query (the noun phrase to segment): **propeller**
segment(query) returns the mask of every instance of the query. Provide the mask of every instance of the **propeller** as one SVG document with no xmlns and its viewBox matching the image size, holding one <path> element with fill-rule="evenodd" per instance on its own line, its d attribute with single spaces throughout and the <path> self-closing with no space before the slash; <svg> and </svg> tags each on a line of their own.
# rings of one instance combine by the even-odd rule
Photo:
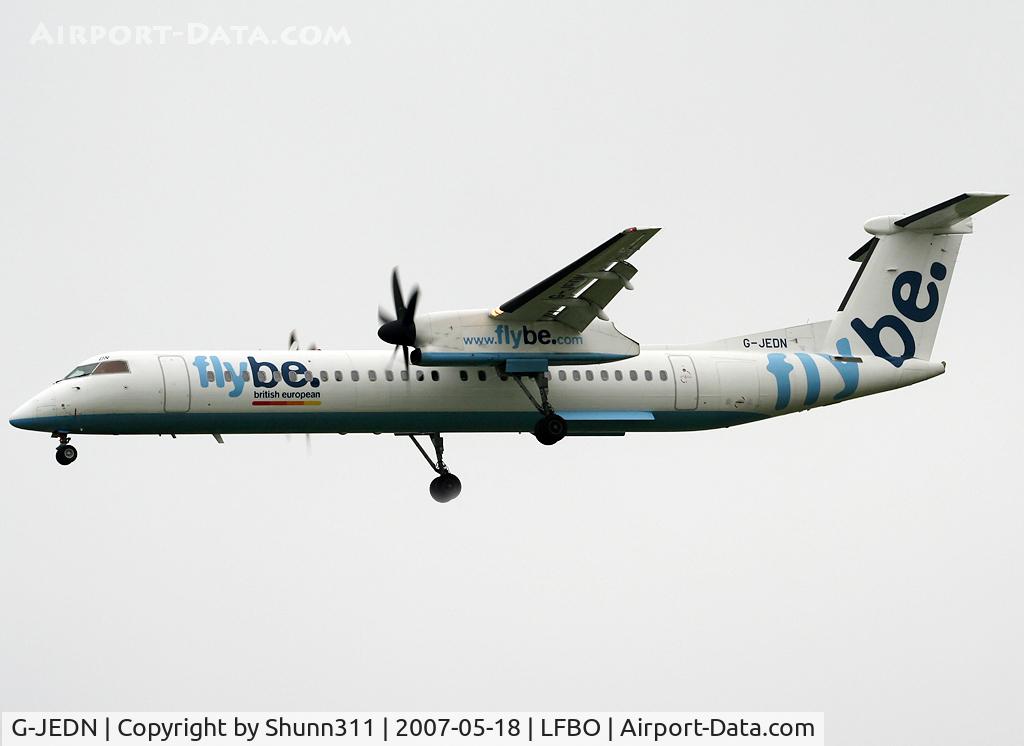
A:
<svg viewBox="0 0 1024 746">
<path fill-rule="evenodd" d="M 382 308 L 378 308 L 378 317 L 382 323 L 378 331 L 378 336 L 382 341 L 395 346 L 392 361 L 400 346 L 403 354 L 406 375 L 408 379 L 409 363 L 409 347 L 415 345 L 416 337 L 415 314 L 420 289 L 414 285 L 407 303 L 404 299 L 396 266 L 392 273 L 392 290 L 394 306 L 394 317 L 389 316 Z"/>
<path fill-rule="evenodd" d="M 307 458 L 312 456 L 312 451 L 311 436 L 308 432 L 304 434 L 305 439 L 306 451 Z M 291 434 L 286 432 L 285 436 L 287 442 L 291 443 Z"/>
<path fill-rule="evenodd" d="M 289 351 L 302 349 L 298 337 L 297 330 L 293 329 L 289 334 L 288 349 Z M 312 452 L 311 437 L 308 431 L 305 435 L 305 439 L 307 456 L 311 456 Z M 310 343 L 306 349 L 311 350 L 315 350 L 319 349 L 314 343 Z M 286 434 L 286 438 L 290 443 L 290 434 Z"/>
<path fill-rule="evenodd" d="M 305 349 L 301 347 L 297 333 L 297 330 L 293 329 L 289 334 L 288 350 L 299 350 L 301 349 L 316 350 L 320 349 L 314 343 L 310 343 Z"/>
</svg>

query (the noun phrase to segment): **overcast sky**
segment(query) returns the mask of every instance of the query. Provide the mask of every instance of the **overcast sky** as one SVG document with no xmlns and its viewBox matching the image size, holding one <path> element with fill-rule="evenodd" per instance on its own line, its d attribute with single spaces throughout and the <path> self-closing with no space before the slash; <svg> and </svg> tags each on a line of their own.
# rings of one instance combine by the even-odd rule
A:
<svg viewBox="0 0 1024 746">
<path fill-rule="evenodd" d="M 629 225 L 664 226 L 636 257 L 636 292 L 618 295 L 608 312 L 624 332 L 644 343 L 693 342 L 830 317 L 850 283 L 866 217 L 918 210 L 967 190 L 1022 192 L 1022 11 L 1019 2 L 945 6 L 928 3 L 471 3 L 70 2 L 4 3 L 0 18 L 0 246 L 3 252 L 3 408 L 7 413 L 88 355 L 119 349 L 281 347 L 292 328 L 326 348 L 378 348 L 376 312 L 394 264 L 422 287 L 421 309 L 494 307 Z M 4 485 L 0 502 L 0 710 L 395 710 L 825 710 L 830 744 L 1011 742 L 1022 739 L 1024 557 L 1020 461 L 1021 197 L 1015 195 L 978 216 L 962 250 L 933 357 L 949 361 L 948 374 L 918 386 L 805 414 L 718 432 L 572 439 L 546 449 L 527 435 L 449 436 L 446 458 L 465 486 L 458 501 L 439 507 L 426 494 L 431 473 L 408 441 L 390 436 L 314 436 L 309 457 L 302 437 L 79 437 L 79 461 L 58 468 L 47 436 L 0 427 Z M 288 25 L 344 26 L 351 43 L 323 47 L 29 44 L 38 24 L 260 25 L 272 36 Z"/>
</svg>

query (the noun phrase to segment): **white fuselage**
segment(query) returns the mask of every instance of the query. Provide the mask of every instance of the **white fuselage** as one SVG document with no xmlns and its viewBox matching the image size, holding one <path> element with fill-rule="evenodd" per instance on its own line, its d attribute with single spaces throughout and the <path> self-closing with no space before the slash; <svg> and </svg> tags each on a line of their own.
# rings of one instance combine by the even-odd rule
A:
<svg viewBox="0 0 1024 746">
<path fill-rule="evenodd" d="M 383 351 L 253 351 L 122 352 L 96 357 L 83 364 L 124 361 L 129 372 L 96 373 L 58 381 L 24 404 L 10 418 L 16 427 L 58 433 L 136 434 L 324 432 L 391 432 L 530 431 L 539 414 L 515 380 L 490 367 L 410 367 L 409 380 L 403 380 L 402 358 Z M 769 351 L 703 350 L 656 348 L 622 361 L 601 364 L 552 367 L 548 374 L 552 408 L 569 422 L 569 434 L 612 434 L 633 431 L 697 430 L 735 425 L 892 389 L 938 375 L 945 369 L 942 364 L 909 359 L 899 368 L 880 358 L 838 358 L 826 354 L 782 349 Z M 527 376 L 522 382 L 537 396 L 535 383 Z"/>
</svg>

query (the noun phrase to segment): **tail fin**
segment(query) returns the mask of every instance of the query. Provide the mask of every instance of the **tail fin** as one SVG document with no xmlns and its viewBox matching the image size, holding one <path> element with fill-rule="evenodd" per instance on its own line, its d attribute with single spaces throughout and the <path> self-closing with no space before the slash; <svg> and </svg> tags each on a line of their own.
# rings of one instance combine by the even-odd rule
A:
<svg viewBox="0 0 1024 746">
<path fill-rule="evenodd" d="M 886 216 L 870 219 L 863 228 L 873 237 L 849 258 L 861 264 L 826 337 L 827 350 L 836 350 L 842 355 L 873 355 L 887 359 L 897 368 L 910 358 L 926 360 L 930 357 L 947 292 L 963 235 L 973 232 L 972 215 L 1007 195 L 971 193 L 964 194 L 909 216 Z"/>
</svg>

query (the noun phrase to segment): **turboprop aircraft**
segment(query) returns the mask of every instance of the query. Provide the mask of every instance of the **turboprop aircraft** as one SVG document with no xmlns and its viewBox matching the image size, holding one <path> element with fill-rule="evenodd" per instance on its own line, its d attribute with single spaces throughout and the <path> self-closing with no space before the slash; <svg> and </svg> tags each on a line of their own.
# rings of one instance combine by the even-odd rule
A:
<svg viewBox="0 0 1024 746">
<path fill-rule="evenodd" d="M 743 335 L 699 345 L 643 346 L 616 329 L 605 308 L 622 289 L 631 290 L 637 270 L 630 260 L 657 232 L 657 228 L 625 230 L 547 278 L 491 310 L 446 311 L 417 315 L 418 289 L 405 298 L 396 271 L 392 273 L 393 317 L 381 313 L 380 339 L 395 347 L 390 351 L 334 351 L 299 348 L 293 339 L 287 351 L 178 351 L 114 352 L 90 358 L 18 408 L 9 419 L 13 427 L 50 433 L 59 440 L 55 459 L 64 466 L 77 460 L 71 434 L 207 434 L 223 443 L 223 435 L 241 433 L 392 433 L 409 437 L 436 473 L 429 494 L 441 503 L 459 495 L 462 485 L 443 460 L 444 432 L 531 432 L 541 444 L 553 445 L 567 436 L 623 435 L 627 432 L 689 431 L 734 426 L 906 386 L 943 374 L 946 365 L 929 359 L 963 235 L 973 232 L 971 216 L 1007 195 L 966 193 L 913 214 L 875 217 L 863 226 L 871 238 L 850 257 L 859 268 L 833 319 Z M 428 436 L 434 451 L 433 459 L 416 436 Z"/>
</svg>

